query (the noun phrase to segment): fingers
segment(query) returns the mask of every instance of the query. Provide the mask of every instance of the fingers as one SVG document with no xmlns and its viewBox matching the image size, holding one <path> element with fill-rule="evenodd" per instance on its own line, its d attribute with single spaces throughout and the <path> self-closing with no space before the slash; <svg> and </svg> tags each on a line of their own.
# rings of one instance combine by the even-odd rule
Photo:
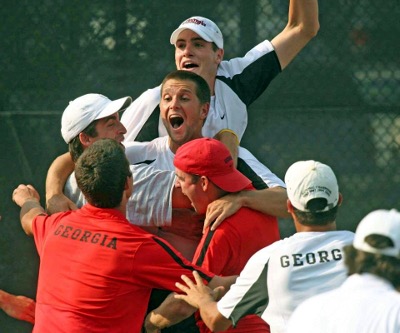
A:
<svg viewBox="0 0 400 333">
<path fill-rule="evenodd" d="M 195 279 L 197 285 L 203 285 L 203 283 L 202 279 L 197 271 L 193 271 L 193 275 Z"/>
<path fill-rule="evenodd" d="M 203 233 L 205 233 L 205 232 L 209 226 L 211 226 L 214 221 L 223 211 L 223 209 L 219 207 L 212 203 L 210 203 L 207 208 L 205 220 L 204 219 Z"/>
<path fill-rule="evenodd" d="M 196 282 L 196 285 L 193 282 L 190 278 L 185 275 L 182 275 L 181 278 L 186 284 L 186 285 L 176 282 L 175 285 L 181 290 L 186 293 L 188 293 L 188 291 L 195 288 L 197 286 L 195 285 L 199 286 L 203 285 L 202 279 L 197 271 L 193 271 L 193 275 Z"/>
</svg>

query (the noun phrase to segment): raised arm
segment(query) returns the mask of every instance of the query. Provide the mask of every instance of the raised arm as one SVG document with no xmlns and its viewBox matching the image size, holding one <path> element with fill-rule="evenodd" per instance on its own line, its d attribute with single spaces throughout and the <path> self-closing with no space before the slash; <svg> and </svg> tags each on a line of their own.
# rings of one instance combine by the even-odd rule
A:
<svg viewBox="0 0 400 333">
<path fill-rule="evenodd" d="M 0 289 L 0 308 L 8 315 L 16 319 L 26 321 L 34 324 L 35 316 L 35 302 L 34 300 L 24 296 L 18 296 L 10 294 Z"/>
<path fill-rule="evenodd" d="M 318 0 L 290 0 L 288 19 L 288 23 L 281 33 L 280 33 L 271 41 L 274 47 L 280 62 L 282 70 L 286 67 L 304 47 L 317 33 L 319 29 L 318 8 Z"/>
<path fill-rule="evenodd" d="M 12 195 L 12 199 L 17 205 L 21 207 L 20 216 L 21 225 L 23 229 L 27 235 L 32 236 L 32 224 L 33 220 L 37 215 L 45 213 L 44 209 L 40 204 L 40 198 L 39 194 L 33 186 L 29 185 L 25 185 L 21 184 L 14 190 Z"/>
<path fill-rule="evenodd" d="M 73 172 L 75 165 L 73 161 L 69 152 L 61 155 L 54 160 L 49 169 L 47 174 L 46 181 L 46 204 L 47 212 L 50 214 L 57 212 L 69 210 L 73 210 L 77 208 L 75 204 L 63 194 L 64 186 L 70 174 Z"/>
<path fill-rule="evenodd" d="M 204 230 L 212 223 L 211 230 L 215 230 L 222 221 L 236 212 L 242 207 L 247 207 L 259 211 L 263 213 L 281 218 L 288 218 L 290 215 L 287 210 L 287 196 L 286 189 L 279 187 L 269 188 L 260 190 L 248 191 L 243 191 L 236 193 L 227 195 L 209 204 L 207 208 L 206 217 L 204 223 Z"/>
</svg>

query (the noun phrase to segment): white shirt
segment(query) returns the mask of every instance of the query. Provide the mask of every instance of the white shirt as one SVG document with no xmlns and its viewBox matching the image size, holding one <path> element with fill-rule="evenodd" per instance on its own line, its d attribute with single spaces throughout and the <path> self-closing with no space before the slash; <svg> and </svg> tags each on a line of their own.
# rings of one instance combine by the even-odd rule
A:
<svg viewBox="0 0 400 333">
<path fill-rule="evenodd" d="M 258 314 L 269 324 L 272 333 L 285 332 L 288 321 L 295 308 L 303 301 L 312 296 L 337 287 L 346 279 L 346 269 L 343 262 L 343 246 L 351 243 L 355 234 L 349 231 L 330 231 L 328 232 L 300 232 L 264 248 L 252 256 L 236 281 L 227 293 L 217 304 L 219 312 L 226 318 L 230 319 L 235 324 L 244 315 L 253 313 Z"/>
<path fill-rule="evenodd" d="M 172 191 L 175 181 L 175 176 L 173 172 L 157 170 L 154 167 L 142 164 L 144 165 L 131 165 L 130 167 L 133 177 L 133 191 L 127 203 L 127 219 L 133 224 L 141 226 L 166 226 L 171 225 L 172 217 Z M 80 208 L 87 202 L 77 185 L 75 173 L 72 173 L 65 184 L 64 194 L 76 204 Z"/>
<path fill-rule="evenodd" d="M 163 136 L 155 139 L 149 142 L 131 142 L 125 143 L 125 150 L 127 158 L 131 164 L 142 163 L 147 163 L 157 169 L 174 171 L 175 169 L 173 164 L 174 154 L 169 147 L 169 136 Z M 286 188 L 286 186 L 282 180 L 273 173 L 245 148 L 239 146 L 238 156 L 244 163 L 238 163 L 238 170 L 240 171 L 253 181 L 253 183 L 257 181 L 256 176 L 258 176 L 265 184 L 268 188 L 279 186 Z M 246 166 L 245 171 L 241 166 Z"/>
<path fill-rule="evenodd" d="M 371 274 L 365 273 L 361 275 L 357 274 L 350 275 L 347 280 L 338 288 L 311 298 L 304 302 L 297 308 L 289 322 L 288 333 L 400 333 L 400 294 L 388 281 Z"/>
<path fill-rule="evenodd" d="M 281 69 L 279 61 L 271 43 L 265 40 L 247 52 L 245 56 L 223 61 L 220 64 L 217 71 L 215 87 L 214 86 L 215 93 L 210 104 L 210 109 L 207 118 L 202 130 L 202 134 L 206 137 L 214 137 L 221 129 L 228 128 L 234 131 L 238 136 L 241 139 L 247 126 L 248 120 L 247 111 L 247 107 L 257 99 L 265 90 L 273 79 L 280 73 Z M 122 115 L 121 120 L 127 130 L 125 137 L 125 142 L 138 141 L 137 136 L 151 115 L 157 108 L 161 98 L 160 86 L 145 91 L 145 92 L 133 101 L 133 102 Z M 160 118 L 158 121 L 158 134 L 147 139 L 147 142 L 157 136 L 164 136 L 168 134 Z"/>
</svg>

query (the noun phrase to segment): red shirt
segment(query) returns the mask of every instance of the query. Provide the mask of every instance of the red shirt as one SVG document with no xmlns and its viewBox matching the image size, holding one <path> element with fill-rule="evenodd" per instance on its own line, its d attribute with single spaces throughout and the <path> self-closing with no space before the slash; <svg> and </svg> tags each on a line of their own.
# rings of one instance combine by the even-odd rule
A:
<svg viewBox="0 0 400 333">
<path fill-rule="evenodd" d="M 204 234 L 196 251 L 192 262 L 218 275 L 226 276 L 235 275 L 239 275 L 242 270 L 249 259 L 254 253 L 280 239 L 278 222 L 276 218 L 247 208 L 241 208 L 237 213 L 228 218 L 213 232 L 208 231 Z M 223 332 L 269 332 L 269 325 L 257 315 L 249 315 L 239 320 L 235 329 L 230 329 Z M 202 333 L 207 333 L 211 332 L 197 314 L 198 321 L 197 323 Z"/>
<path fill-rule="evenodd" d="M 180 291 L 175 287 L 175 282 L 179 281 L 182 274 L 192 276 L 191 271 L 199 268 L 207 281 L 214 275 L 193 265 L 178 253 L 165 241 L 129 223 L 120 211 L 113 209 L 99 209 L 87 204 L 83 209 L 51 215 L 37 216 L 33 223 L 33 231 L 36 245 L 40 258 L 40 263 L 34 332 L 47 333 L 64 332 L 68 333 L 107 332 L 140 332 L 152 288 Z"/>
</svg>

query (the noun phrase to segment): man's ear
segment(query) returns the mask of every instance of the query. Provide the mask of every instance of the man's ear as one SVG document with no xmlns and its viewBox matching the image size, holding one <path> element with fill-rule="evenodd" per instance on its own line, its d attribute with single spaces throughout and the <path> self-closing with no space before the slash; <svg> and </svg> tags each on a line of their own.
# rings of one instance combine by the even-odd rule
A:
<svg viewBox="0 0 400 333">
<path fill-rule="evenodd" d="M 339 207 L 341 205 L 343 201 L 343 197 L 341 193 L 339 191 L 338 205 Z"/>
<path fill-rule="evenodd" d="M 124 186 L 124 191 L 126 194 L 126 198 L 129 198 L 131 196 L 133 189 L 133 180 L 132 176 L 127 176 L 126 179 Z"/>
<path fill-rule="evenodd" d="M 291 215 L 293 212 L 294 208 L 292 204 L 288 198 L 287 201 L 287 210 Z"/>
<path fill-rule="evenodd" d="M 86 148 L 90 146 L 92 142 L 91 137 L 86 134 L 82 132 L 80 133 L 79 134 L 79 139 L 82 145 Z"/>
<path fill-rule="evenodd" d="M 216 59 L 218 64 L 220 64 L 222 62 L 224 54 L 224 49 L 218 49 L 216 52 L 217 59 L 216 57 Z"/>
<path fill-rule="evenodd" d="M 202 175 L 199 181 L 201 184 L 201 185 L 203 192 L 206 192 L 210 184 L 210 182 L 208 178 L 209 177 L 203 176 Z"/>
<path fill-rule="evenodd" d="M 200 116 L 202 120 L 206 119 L 209 111 L 210 105 L 210 104 L 211 103 L 207 102 L 202 105 L 201 110 Z"/>
</svg>

